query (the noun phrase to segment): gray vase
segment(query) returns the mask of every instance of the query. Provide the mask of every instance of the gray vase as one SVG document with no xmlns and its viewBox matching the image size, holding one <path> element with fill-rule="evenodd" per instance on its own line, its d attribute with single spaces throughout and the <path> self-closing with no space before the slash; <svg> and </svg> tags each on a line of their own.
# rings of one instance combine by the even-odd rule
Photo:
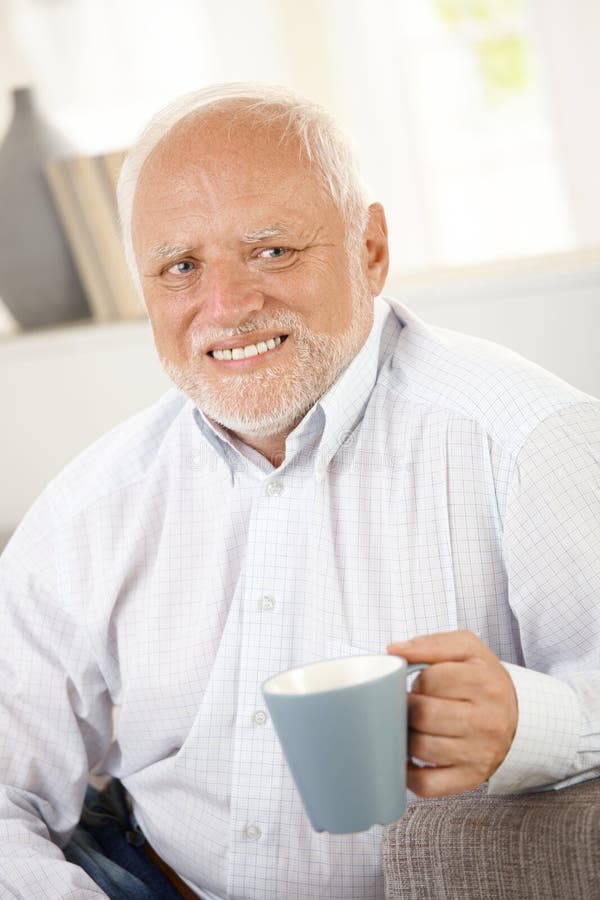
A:
<svg viewBox="0 0 600 900">
<path fill-rule="evenodd" d="M 90 310 L 74 265 L 45 179 L 44 166 L 49 158 L 68 154 L 72 149 L 65 140 L 37 111 L 29 88 L 20 88 L 13 91 L 14 105 L 13 118 L 0 149 L 0 298 L 23 329 L 37 329 L 69 321 L 90 317 Z"/>
</svg>

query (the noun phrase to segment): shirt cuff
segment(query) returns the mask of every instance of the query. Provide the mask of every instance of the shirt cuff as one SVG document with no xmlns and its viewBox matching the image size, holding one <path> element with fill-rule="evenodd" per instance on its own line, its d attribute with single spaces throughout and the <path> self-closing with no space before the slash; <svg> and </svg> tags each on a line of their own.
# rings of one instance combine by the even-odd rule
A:
<svg viewBox="0 0 600 900">
<path fill-rule="evenodd" d="M 548 675 L 508 663 L 503 663 L 513 682 L 517 696 L 519 713 L 516 733 L 505 759 L 488 782 L 488 794 L 500 794 L 522 792 L 561 781 L 574 773 L 581 726 L 581 714 L 577 696 L 568 684 Z"/>
</svg>

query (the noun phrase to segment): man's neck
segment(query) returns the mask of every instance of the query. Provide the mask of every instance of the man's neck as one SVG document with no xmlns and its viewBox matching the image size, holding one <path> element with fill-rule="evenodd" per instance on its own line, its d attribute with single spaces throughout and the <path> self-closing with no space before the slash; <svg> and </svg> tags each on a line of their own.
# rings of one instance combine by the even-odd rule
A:
<svg viewBox="0 0 600 900">
<path fill-rule="evenodd" d="M 286 444 L 286 439 L 293 429 L 293 427 L 281 433 L 267 436 L 260 436 L 243 434 L 239 432 L 229 432 L 237 439 L 258 452 L 263 456 L 277 469 L 285 460 Z"/>
</svg>

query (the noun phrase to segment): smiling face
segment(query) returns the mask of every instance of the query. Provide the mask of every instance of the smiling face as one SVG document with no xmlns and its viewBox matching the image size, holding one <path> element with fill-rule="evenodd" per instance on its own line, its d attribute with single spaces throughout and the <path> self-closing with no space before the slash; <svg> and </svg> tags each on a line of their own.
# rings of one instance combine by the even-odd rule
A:
<svg viewBox="0 0 600 900">
<path fill-rule="evenodd" d="M 384 213 L 378 205 L 372 206 L 365 235 L 349 257 L 345 222 L 292 141 L 280 142 L 280 133 L 272 127 L 258 127 L 214 113 L 178 124 L 154 150 L 143 167 L 134 197 L 132 232 L 135 253 L 158 353 L 169 376 L 208 416 L 260 449 L 260 438 L 286 435 L 329 387 L 363 344 L 372 324 L 372 299 L 381 289 L 387 268 Z"/>
</svg>

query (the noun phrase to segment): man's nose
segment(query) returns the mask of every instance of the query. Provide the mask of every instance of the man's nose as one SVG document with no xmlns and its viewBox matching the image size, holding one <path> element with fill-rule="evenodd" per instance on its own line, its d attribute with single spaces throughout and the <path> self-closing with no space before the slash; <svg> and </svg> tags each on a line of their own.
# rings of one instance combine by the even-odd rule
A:
<svg viewBox="0 0 600 900">
<path fill-rule="evenodd" d="M 201 291 L 202 309 L 205 319 L 214 325 L 225 327 L 235 327 L 243 323 L 250 313 L 260 310 L 264 304 L 264 295 L 259 289 L 251 275 L 243 267 L 221 261 L 207 264 L 203 273 Z"/>
</svg>

